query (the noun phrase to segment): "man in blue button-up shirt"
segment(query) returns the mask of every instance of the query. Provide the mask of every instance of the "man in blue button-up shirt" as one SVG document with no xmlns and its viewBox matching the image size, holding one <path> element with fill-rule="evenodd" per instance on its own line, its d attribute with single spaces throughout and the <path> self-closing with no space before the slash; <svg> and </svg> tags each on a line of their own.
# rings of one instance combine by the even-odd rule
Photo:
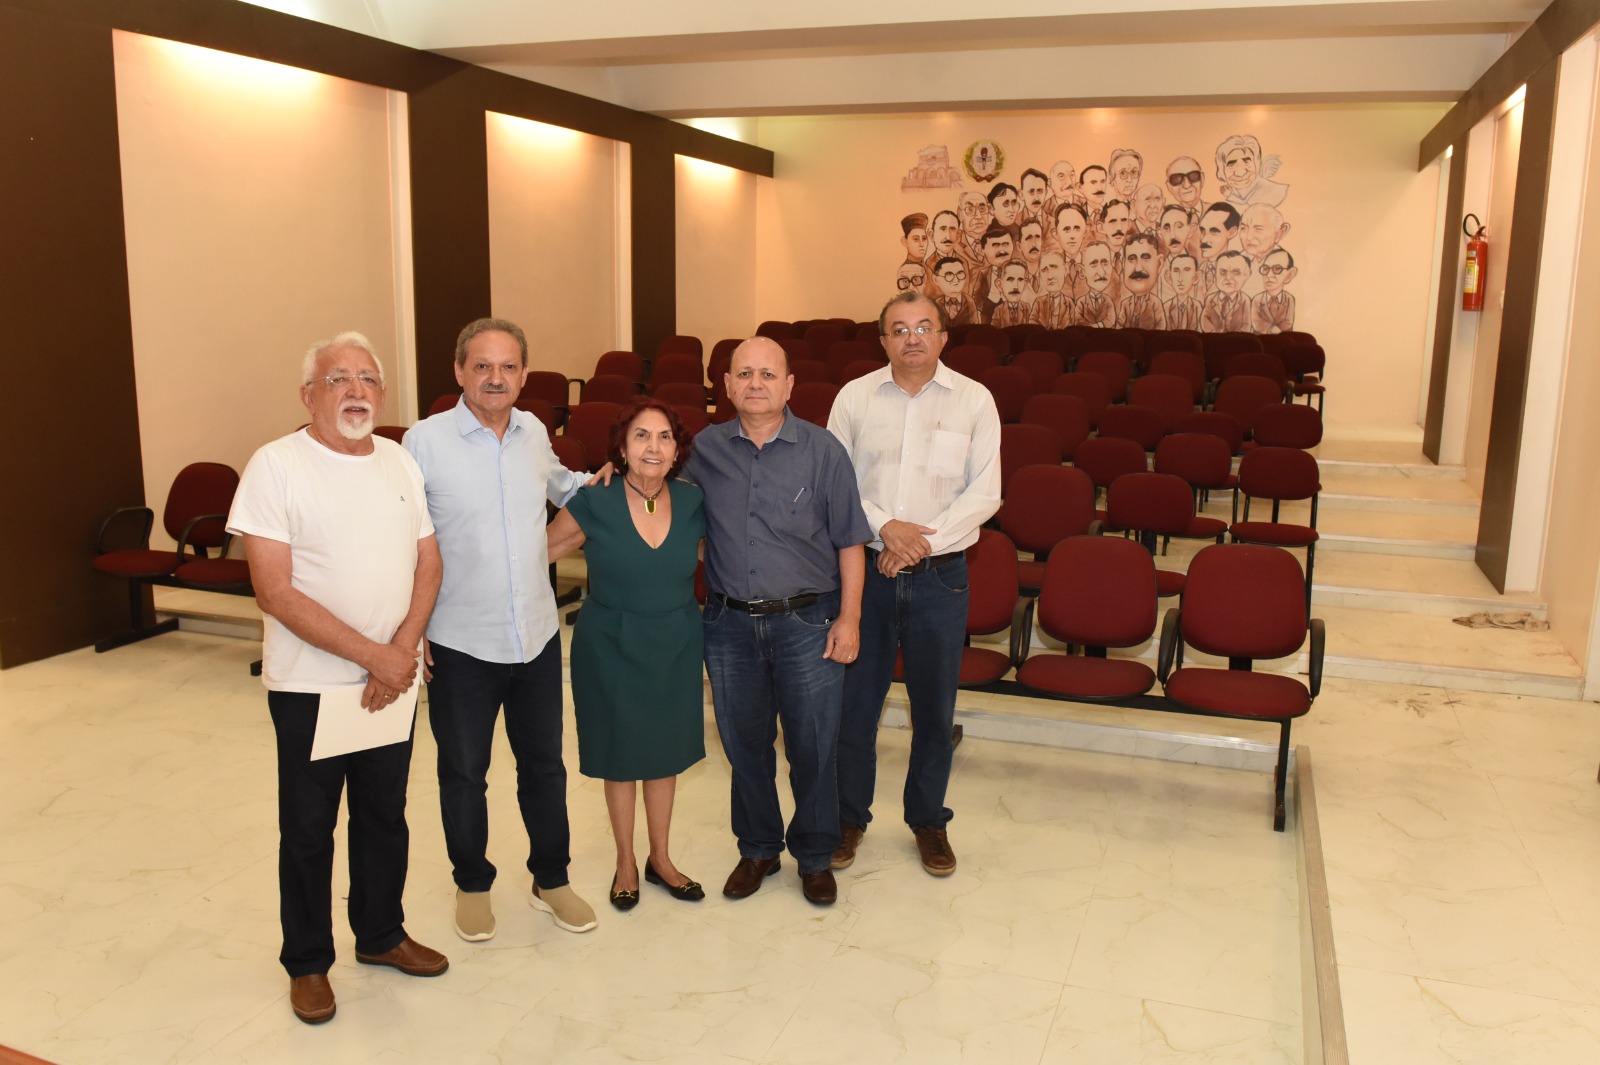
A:
<svg viewBox="0 0 1600 1065">
<path fill-rule="evenodd" d="M 464 393 L 456 406 L 416 424 L 403 441 L 423 470 L 428 505 L 444 561 L 444 581 L 428 628 L 430 721 L 437 744 L 441 810 L 446 844 L 457 886 L 456 931 L 466 941 L 488 940 L 496 931 L 489 893 L 497 869 L 486 857 L 488 830 L 486 783 L 496 718 L 504 705 L 507 737 L 517 765 L 517 799 L 530 842 L 527 867 L 534 877 L 529 903 L 552 915 L 558 926 L 577 933 L 596 927 L 595 911 L 568 886 L 569 838 L 562 742 L 561 651 L 555 602 L 548 578 L 545 501 L 563 506 L 589 478 L 559 465 L 542 422 L 514 406 L 527 373 L 527 343 L 521 328 L 505 320 L 482 318 L 463 328 L 455 348 L 455 373 Z"/>
<path fill-rule="evenodd" d="M 705 575 L 709 593 L 704 612 L 705 656 L 719 732 L 732 772 L 732 823 L 741 858 L 723 888 L 726 897 L 745 898 L 778 870 L 785 845 L 798 865 L 804 897 L 822 906 L 837 898 L 829 860 L 840 839 L 834 752 L 842 708 L 844 664 L 855 659 L 864 568 L 863 545 L 871 536 L 846 450 L 827 432 L 792 415 L 785 404 L 793 383 L 783 349 L 767 338 L 752 338 L 735 349 L 726 379 L 727 392 L 739 418 L 700 432 L 684 473 L 704 490 L 707 531 Z M 776 728 L 782 722 L 795 812 L 785 833 L 776 787 Z"/>
</svg>

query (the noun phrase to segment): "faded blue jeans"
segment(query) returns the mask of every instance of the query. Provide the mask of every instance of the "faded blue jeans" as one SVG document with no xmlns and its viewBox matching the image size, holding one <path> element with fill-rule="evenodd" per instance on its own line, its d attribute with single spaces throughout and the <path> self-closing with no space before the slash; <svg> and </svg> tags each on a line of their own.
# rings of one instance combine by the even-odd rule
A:
<svg viewBox="0 0 1600 1065">
<path fill-rule="evenodd" d="M 905 821 L 911 828 L 944 826 L 954 815 L 944 804 L 953 756 L 952 728 L 968 608 L 968 574 L 964 556 L 931 570 L 885 578 L 869 558 L 863 595 L 859 658 L 846 669 L 844 708 L 840 729 L 838 758 L 839 806 L 843 822 L 864 826 L 870 822 L 877 767 L 876 747 L 879 719 L 892 681 L 898 652 L 903 661 L 913 736 L 903 795 Z"/>
<path fill-rule="evenodd" d="M 836 778 L 836 748 L 842 701 L 844 666 L 823 657 L 829 630 L 838 613 L 839 595 L 835 592 L 820 596 L 816 603 L 789 613 L 754 617 L 725 605 L 717 595 L 709 596 L 703 614 L 705 657 L 720 738 L 732 769 L 731 822 L 742 858 L 766 859 L 778 856 L 786 846 L 804 874 L 826 869 L 840 838 Z M 785 833 L 776 785 L 776 743 L 778 722 L 782 725 L 795 811 Z"/>
</svg>

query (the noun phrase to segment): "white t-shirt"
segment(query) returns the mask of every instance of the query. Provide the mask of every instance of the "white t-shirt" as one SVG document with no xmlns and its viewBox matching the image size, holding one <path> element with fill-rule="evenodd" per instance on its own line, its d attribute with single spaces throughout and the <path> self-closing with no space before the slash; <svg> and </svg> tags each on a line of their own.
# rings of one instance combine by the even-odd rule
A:
<svg viewBox="0 0 1600 1065">
<path fill-rule="evenodd" d="M 260 447 L 247 465 L 234 498 L 227 530 L 287 543 L 291 548 L 293 586 L 369 639 L 388 642 L 409 610 L 418 555 L 418 541 L 433 534 L 420 469 L 405 449 L 385 438 L 373 437 L 374 453 L 353 457 L 332 451 L 301 430 Z M 269 690 L 315 693 L 368 680 L 363 667 L 306 643 L 271 616 L 264 618 L 263 682 Z"/>
</svg>

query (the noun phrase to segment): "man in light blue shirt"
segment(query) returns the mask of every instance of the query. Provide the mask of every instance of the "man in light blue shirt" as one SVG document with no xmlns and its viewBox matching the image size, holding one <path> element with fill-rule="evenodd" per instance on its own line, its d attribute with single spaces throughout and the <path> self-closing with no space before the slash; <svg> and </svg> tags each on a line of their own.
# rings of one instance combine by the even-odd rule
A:
<svg viewBox="0 0 1600 1065">
<path fill-rule="evenodd" d="M 497 869 L 486 857 L 488 833 L 486 783 L 496 718 L 504 705 L 507 737 L 516 762 L 518 803 L 529 837 L 530 905 L 551 914 L 560 928 L 579 933 L 596 927 L 595 911 L 568 886 L 569 834 L 562 743 L 561 651 L 555 602 L 548 578 L 545 501 L 563 506 L 590 478 L 559 465 L 542 422 L 514 406 L 527 373 L 527 343 L 521 328 L 508 321 L 486 318 L 469 323 L 457 337 L 454 372 L 464 394 L 456 406 L 414 425 L 403 442 L 423 471 L 428 506 L 444 561 L 444 580 L 428 629 L 429 718 L 437 744 L 441 815 L 457 890 L 456 931 L 464 940 L 477 941 L 492 938 L 496 927 L 489 894 Z"/>
</svg>

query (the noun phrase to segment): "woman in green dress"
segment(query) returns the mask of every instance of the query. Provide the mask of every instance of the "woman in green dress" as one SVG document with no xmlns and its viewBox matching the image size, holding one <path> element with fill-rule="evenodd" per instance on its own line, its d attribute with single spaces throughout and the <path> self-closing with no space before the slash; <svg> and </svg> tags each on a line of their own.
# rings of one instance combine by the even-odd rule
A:
<svg viewBox="0 0 1600 1065">
<path fill-rule="evenodd" d="M 705 896 L 700 885 L 676 868 L 668 850 L 676 776 L 705 757 L 702 673 L 702 627 L 693 584 L 704 527 L 701 489 L 674 477 L 687 458 L 691 441 L 673 409 L 646 397 L 624 411 L 612 428 L 609 458 L 621 473 L 607 486 L 594 485 L 579 492 L 548 526 L 549 556 L 552 561 L 584 547 L 590 589 L 580 612 L 571 647 L 570 671 L 582 774 L 602 779 L 618 857 L 609 900 L 619 909 L 631 909 L 639 900 L 639 871 L 633 845 L 638 782 L 642 780 L 649 847 L 644 877 L 683 901 L 697 901 Z"/>
</svg>

